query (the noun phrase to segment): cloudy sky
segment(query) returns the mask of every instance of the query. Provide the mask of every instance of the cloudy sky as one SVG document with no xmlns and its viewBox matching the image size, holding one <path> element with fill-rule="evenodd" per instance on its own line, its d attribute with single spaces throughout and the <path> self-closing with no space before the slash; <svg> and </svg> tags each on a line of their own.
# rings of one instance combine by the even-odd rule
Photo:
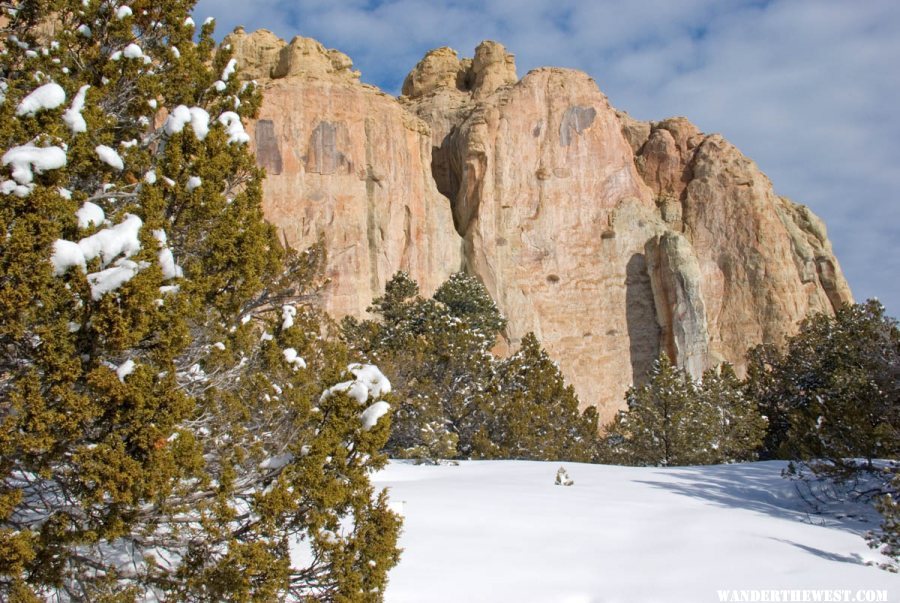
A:
<svg viewBox="0 0 900 603">
<path fill-rule="evenodd" d="M 634 1 L 577 0 L 199 0 L 196 17 L 216 16 L 219 37 L 241 24 L 249 30 L 266 27 L 287 40 L 297 34 L 315 38 L 350 55 L 365 81 L 397 94 L 407 71 L 431 48 L 449 46 L 469 57 L 482 39 L 500 40 L 516 56 L 520 77 L 532 68 L 548 65 L 578 68 L 591 74 L 614 105 L 645 121 L 685 114 L 705 132 L 720 132 L 760 165 L 780 193 L 809 206 L 825 220 L 838 257 L 857 299 L 879 297 L 894 317 L 900 317 L 900 2 L 893 0 L 646 0 Z"/>
</svg>

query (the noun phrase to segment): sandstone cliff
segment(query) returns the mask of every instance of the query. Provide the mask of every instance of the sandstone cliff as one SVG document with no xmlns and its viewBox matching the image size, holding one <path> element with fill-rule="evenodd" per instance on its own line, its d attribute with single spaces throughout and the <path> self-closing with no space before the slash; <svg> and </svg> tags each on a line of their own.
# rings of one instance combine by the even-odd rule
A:
<svg viewBox="0 0 900 603">
<path fill-rule="evenodd" d="M 297 36 L 289 44 L 264 30 L 248 34 L 239 29 L 224 40 L 232 46 L 246 78 L 254 78 L 262 88 L 264 98 L 258 119 L 248 127 L 259 164 L 267 169 L 263 206 L 267 219 L 280 228 L 288 245 L 303 249 L 325 234 L 328 254 L 326 273 L 330 280 L 324 306 L 334 316 L 363 316 L 372 299 L 383 292 L 386 281 L 398 270 L 407 270 L 426 292 L 432 292 L 452 273 L 462 268 L 461 240 L 454 230 L 449 201 L 439 193 L 430 174 L 431 150 L 428 126 L 397 104 L 396 99 L 360 82 L 349 58 L 310 39 Z"/>
<path fill-rule="evenodd" d="M 589 76 L 573 70 L 542 68 L 517 79 L 514 57 L 496 42 L 481 43 L 472 59 L 462 59 L 449 47 L 430 51 L 407 76 L 399 100 L 361 83 L 348 57 L 305 38 L 285 42 L 264 31 L 248 34 L 240 30 L 228 37 L 247 75 L 263 85 L 264 101 L 260 117 L 251 127 L 259 163 L 267 168 L 264 210 L 293 246 L 303 247 L 325 232 L 329 249 L 327 309 L 336 315 L 360 315 L 396 269 L 408 270 L 428 294 L 452 272 L 463 268 L 481 279 L 510 321 L 502 347 L 515 348 L 525 332 L 534 331 L 557 361 L 585 405 L 597 405 L 605 422 L 621 407 L 624 389 L 641 378 L 661 350 L 694 375 L 726 359 L 740 367 L 746 348 L 760 342 L 780 342 L 808 312 L 827 310 L 852 299 L 821 223 L 808 209 L 776 195 L 764 173 L 720 136 L 704 134 L 682 117 L 647 124 L 614 110 Z"/>
</svg>

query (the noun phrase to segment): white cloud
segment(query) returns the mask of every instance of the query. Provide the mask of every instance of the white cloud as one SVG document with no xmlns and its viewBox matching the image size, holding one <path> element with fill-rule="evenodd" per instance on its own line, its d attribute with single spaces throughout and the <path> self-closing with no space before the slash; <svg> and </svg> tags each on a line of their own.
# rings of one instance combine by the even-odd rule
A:
<svg viewBox="0 0 900 603">
<path fill-rule="evenodd" d="M 242 23 L 249 30 L 265 26 L 286 39 L 298 33 L 315 38 L 350 55 L 366 80 L 396 94 L 407 71 L 431 48 L 448 45 L 469 57 L 482 39 L 497 39 L 516 55 L 520 75 L 537 66 L 552 65 L 579 68 L 591 73 L 613 104 L 642 119 L 659 119 L 671 115 L 686 115 L 706 131 L 719 131 L 757 162 L 772 179 L 777 191 L 807 205 L 825 219 L 835 248 L 857 298 L 879 296 L 893 315 L 900 315 L 900 164 L 900 120 L 896 106 L 900 85 L 896 72 L 900 59 L 900 3 L 888 0 L 849 3 L 843 0 L 644 0 L 637 2 L 562 0 L 351 0 L 256 1 L 199 0 L 196 16 L 215 15 L 222 34 Z"/>
</svg>

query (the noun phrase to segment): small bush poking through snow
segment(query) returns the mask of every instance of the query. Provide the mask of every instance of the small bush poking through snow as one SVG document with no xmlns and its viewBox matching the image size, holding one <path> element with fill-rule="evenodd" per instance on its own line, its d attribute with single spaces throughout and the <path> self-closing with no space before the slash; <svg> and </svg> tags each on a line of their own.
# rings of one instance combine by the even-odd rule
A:
<svg viewBox="0 0 900 603">
<path fill-rule="evenodd" d="M 567 472 L 565 468 L 561 466 L 557 471 L 555 479 L 555 485 L 570 486 L 574 485 L 574 480 L 571 479 Z"/>
</svg>

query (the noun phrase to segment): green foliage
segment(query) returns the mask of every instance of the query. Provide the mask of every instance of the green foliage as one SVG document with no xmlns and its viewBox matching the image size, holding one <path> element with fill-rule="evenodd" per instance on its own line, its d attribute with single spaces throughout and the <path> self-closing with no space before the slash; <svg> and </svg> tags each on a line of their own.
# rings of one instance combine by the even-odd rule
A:
<svg viewBox="0 0 900 603">
<path fill-rule="evenodd" d="M 743 394 L 740 383 L 729 365 L 724 365 L 715 370 L 707 371 L 700 383 L 695 383 L 684 371 L 675 368 L 664 354 L 654 363 L 646 383 L 639 387 L 633 387 L 626 393 L 627 411 L 621 411 L 608 430 L 605 456 L 608 461 L 639 465 L 660 465 L 664 466 L 714 464 L 754 459 L 765 429 L 765 423 L 752 403 Z"/>
<path fill-rule="evenodd" d="M 700 403 L 704 405 L 713 418 L 710 462 L 717 463 L 752 461 L 756 460 L 766 432 L 767 421 L 760 413 L 754 400 L 747 396 L 731 365 L 726 363 L 704 373 L 701 383 L 696 387 Z"/>
<path fill-rule="evenodd" d="M 461 273 L 453 275 L 429 300 L 418 295 L 418 285 L 404 273 L 396 274 L 387 285 L 385 295 L 374 300 L 371 310 L 381 319 L 377 321 L 344 320 L 343 333 L 367 359 L 377 363 L 393 380 L 397 405 L 393 417 L 393 430 L 386 450 L 394 456 L 432 460 L 444 458 L 510 458 L 591 460 L 596 431 L 596 413 L 592 410 L 581 416 L 573 390 L 565 385 L 557 367 L 541 349 L 533 334 L 525 338 L 520 352 L 506 360 L 497 360 L 489 351 L 506 323 L 482 285 L 476 280 Z"/>
<path fill-rule="evenodd" d="M 875 504 L 876 509 L 880 512 L 883 518 L 880 531 L 873 531 L 867 534 L 867 540 L 870 547 L 881 553 L 890 560 L 879 565 L 883 569 L 896 573 L 900 570 L 900 502 L 896 499 L 900 491 L 900 475 L 895 475 L 891 485 L 892 493 L 887 493 L 878 498 Z"/>
<path fill-rule="evenodd" d="M 821 471 L 838 477 L 851 476 L 859 469 L 871 468 L 873 459 L 895 458 L 900 451 L 900 331 L 895 320 L 886 316 L 880 303 L 871 300 L 863 304 L 843 306 L 835 315 L 819 314 L 804 320 L 798 334 L 789 338 L 783 354 L 771 348 L 758 348 L 749 354 L 748 391 L 758 402 L 762 412 L 770 417 L 770 425 L 766 440 L 766 456 L 821 461 Z"/>
<path fill-rule="evenodd" d="M 503 324 L 494 304 L 471 306 L 457 302 L 452 308 L 434 299 L 425 299 L 418 295 L 418 285 L 405 273 L 399 272 L 387 283 L 385 295 L 374 300 L 370 311 L 380 317 L 380 321 L 357 321 L 345 318 L 342 326 L 345 337 L 368 359 L 378 364 L 393 380 L 396 405 L 392 419 L 393 427 L 387 449 L 393 456 L 426 459 L 454 458 L 471 448 L 471 439 L 478 422 L 479 396 L 490 374 L 492 359 L 489 351 L 498 331 L 485 332 L 468 325 Z M 477 290 L 477 300 L 490 299 L 477 281 L 463 275 L 458 275 L 441 289 L 450 297 L 465 289 Z"/>
<path fill-rule="evenodd" d="M 758 347 L 749 352 L 746 390 L 770 419 L 763 454 L 768 458 L 789 458 L 799 462 L 790 465 L 789 477 L 810 482 L 828 480 L 841 486 L 842 495 L 865 501 L 873 499 L 884 520 L 881 531 L 874 531 L 868 537 L 871 547 L 880 549 L 892 561 L 882 565 L 886 569 L 897 571 L 899 511 L 896 499 L 900 490 L 900 480 L 896 476 L 896 460 L 900 451 L 900 329 L 896 320 L 886 315 L 883 306 L 874 299 L 864 303 L 843 306 L 834 315 L 818 314 L 805 319 L 797 334 L 789 338 L 783 352 L 771 347 Z"/>
<path fill-rule="evenodd" d="M 476 457 L 540 460 L 567 460 L 585 462 L 593 460 L 598 427 L 596 410 L 590 406 L 582 415 L 573 387 L 566 385 L 558 368 L 543 349 L 533 332 L 523 338 L 520 350 L 508 358 L 499 361 L 484 400 L 483 421 L 473 451 Z"/>
<path fill-rule="evenodd" d="M 367 474 L 385 461 L 379 452 L 388 436 L 390 420 L 384 418 L 368 431 L 361 427 L 359 402 L 341 392 L 319 399 L 329 385 L 345 379 L 349 358 L 345 346 L 324 338 L 320 318 L 301 309 L 292 326 L 280 315 L 283 305 L 304 299 L 320 253 L 294 254 L 284 251 L 260 212 L 261 173 L 238 134 L 239 118 L 252 116 L 260 100 L 256 90 L 222 74 L 231 57 L 225 49 L 213 54 L 212 22 L 197 30 L 187 19 L 193 1 L 22 0 L 5 9 L 10 21 L 2 30 L 0 137 L 4 156 L 0 210 L 0 460 L 0 599 L 22 601 L 53 597 L 82 601 L 129 601 L 152 597 L 194 601 L 265 601 L 312 596 L 340 600 L 377 600 L 397 555 L 398 520 L 371 487 Z M 64 152 L 66 163 L 24 174 L 8 151 L 27 146 Z M 114 238 L 125 224 L 137 225 L 131 245 L 88 255 L 82 266 L 60 254 Z M 19 104 L 40 85 L 61 85 L 66 102 L 29 112 Z M 191 107 L 195 119 L 180 128 L 167 128 L 164 118 Z M 79 91 L 85 91 L 84 129 L 69 125 Z M 104 223 L 78 220 L 88 201 L 103 210 Z M 294 568 L 288 548 L 308 546 L 310 563 Z M 100 144 L 117 151 L 122 169 L 100 159 Z M 306 368 L 284 355 L 288 347 L 305 360 Z"/>
</svg>

